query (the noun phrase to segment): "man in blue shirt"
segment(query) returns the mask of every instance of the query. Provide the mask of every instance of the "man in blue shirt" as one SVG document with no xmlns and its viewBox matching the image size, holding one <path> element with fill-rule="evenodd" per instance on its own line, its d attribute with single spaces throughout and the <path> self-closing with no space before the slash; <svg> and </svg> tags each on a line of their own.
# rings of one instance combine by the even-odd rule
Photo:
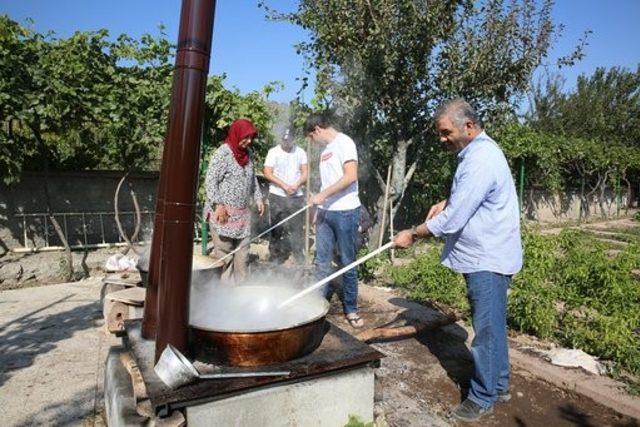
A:
<svg viewBox="0 0 640 427">
<path fill-rule="evenodd" d="M 519 208 L 514 182 L 505 157 L 498 145 L 483 131 L 481 123 L 474 109 L 461 98 L 445 102 L 436 112 L 435 121 L 440 140 L 457 155 L 458 163 L 448 199 L 432 206 L 424 223 L 398 233 L 394 240 L 397 247 L 405 248 L 411 245 L 415 237 L 444 236 L 446 241 L 442 256 L 442 264 L 464 275 L 467 286 L 475 337 L 470 347 L 475 367 L 468 396 L 452 413 L 457 419 L 472 421 L 493 411 L 494 403 L 509 401 L 509 367 L 506 322 L 507 292 L 512 276 L 520 270 L 522 265 L 522 250 L 520 237 Z"/>
</svg>

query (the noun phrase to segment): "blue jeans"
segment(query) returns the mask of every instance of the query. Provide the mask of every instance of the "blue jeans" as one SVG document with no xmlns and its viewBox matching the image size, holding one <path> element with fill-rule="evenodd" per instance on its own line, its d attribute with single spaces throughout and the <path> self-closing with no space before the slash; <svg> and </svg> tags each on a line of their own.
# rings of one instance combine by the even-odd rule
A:
<svg viewBox="0 0 640 427">
<path fill-rule="evenodd" d="M 471 350 L 474 366 L 468 398 L 484 408 L 489 408 L 497 401 L 497 392 L 509 390 L 509 366 L 506 321 L 507 295 L 507 290 L 511 282 L 511 276 L 485 271 L 463 274 L 468 288 L 467 293 L 471 307 L 473 327 L 475 335 L 471 345 Z"/>
<path fill-rule="evenodd" d="M 334 248 L 337 248 L 337 254 L 340 268 L 353 263 L 356 259 L 356 246 L 360 213 L 360 208 L 350 210 L 336 211 L 318 209 L 316 221 L 316 239 L 315 272 L 316 280 L 321 280 L 333 273 L 332 264 L 334 257 Z M 358 288 L 356 268 L 352 268 L 343 274 L 343 306 L 345 314 L 354 313 L 358 311 L 357 302 Z M 323 289 L 325 297 L 330 295 L 330 287 L 328 283 Z"/>
</svg>

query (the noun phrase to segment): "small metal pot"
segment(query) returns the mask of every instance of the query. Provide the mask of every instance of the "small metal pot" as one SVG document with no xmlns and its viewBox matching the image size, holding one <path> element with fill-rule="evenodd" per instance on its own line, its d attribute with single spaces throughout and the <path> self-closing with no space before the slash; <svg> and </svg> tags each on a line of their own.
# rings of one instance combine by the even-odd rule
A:
<svg viewBox="0 0 640 427">
<path fill-rule="evenodd" d="M 192 282 L 200 283 L 209 282 L 215 279 L 219 279 L 224 265 L 224 262 L 217 261 L 210 257 L 193 253 L 192 274 L 191 280 Z M 143 251 L 136 266 L 141 276 L 142 287 L 147 287 L 148 283 L 148 269 L 149 265 L 148 258 L 148 251 Z"/>
<path fill-rule="evenodd" d="M 165 384 L 172 388 L 177 388 L 199 379 L 222 379 L 273 376 L 286 376 L 290 374 L 290 371 L 255 372 L 238 372 L 205 374 L 200 374 L 190 361 L 180 352 L 176 348 L 169 344 L 165 349 L 155 366 L 154 371 Z"/>
<path fill-rule="evenodd" d="M 216 279 L 219 279 L 222 272 L 222 267 L 225 265 L 224 262 L 217 261 L 208 256 L 193 253 L 193 257 L 191 281 L 192 283 L 208 283 Z"/>
<path fill-rule="evenodd" d="M 163 352 L 154 367 L 154 371 L 165 384 L 172 388 L 176 388 L 193 381 L 199 377 L 199 373 L 187 358 L 179 352 L 176 348 L 169 344 Z"/>
</svg>

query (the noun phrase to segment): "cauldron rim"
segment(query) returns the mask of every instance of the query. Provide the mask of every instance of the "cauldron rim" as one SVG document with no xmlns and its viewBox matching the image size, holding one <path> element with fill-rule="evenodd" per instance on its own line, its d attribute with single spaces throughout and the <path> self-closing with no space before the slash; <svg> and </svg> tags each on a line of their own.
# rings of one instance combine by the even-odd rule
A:
<svg viewBox="0 0 640 427">
<path fill-rule="evenodd" d="M 284 326 L 275 328 L 246 328 L 238 329 L 218 328 L 210 326 L 196 324 L 189 321 L 189 326 L 194 329 L 222 334 L 263 334 L 271 332 L 278 332 L 285 331 L 301 327 L 302 326 L 313 323 L 321 319 L 325 318 L 328 313 L 330 308 L 330 303 L 324 298 L 318 295 L 318 300 L 323 306 L 319 314 L 299 322 Z M 252 285 L 238 285 L 238 287 L 265 288 L 265 289 L 272 288 L 272 286 Z"/>
</svg>

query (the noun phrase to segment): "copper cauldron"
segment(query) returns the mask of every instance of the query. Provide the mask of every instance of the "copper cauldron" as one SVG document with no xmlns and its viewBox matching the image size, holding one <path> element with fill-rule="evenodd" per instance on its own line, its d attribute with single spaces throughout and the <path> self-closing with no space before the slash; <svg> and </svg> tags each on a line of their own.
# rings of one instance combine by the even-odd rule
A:
<svg viewBox="0 0 640 427">
<path fill-rule="evenodd" d="M 319 294 L 311 294 L 302 298 L 290 307 L 282 309 L 277 308 L 280 303 L 301 290 L 289 287 L 245 285 L 247 286 L 209 286 L 205 289 L 192 289 L 190 320 L 194 356 L 199 360 L 234 366 L 258 366 L 284 362 L 308 354 L 318 347 L 328 329 L 325 319 L 330 304 Z"/>
</svg>

